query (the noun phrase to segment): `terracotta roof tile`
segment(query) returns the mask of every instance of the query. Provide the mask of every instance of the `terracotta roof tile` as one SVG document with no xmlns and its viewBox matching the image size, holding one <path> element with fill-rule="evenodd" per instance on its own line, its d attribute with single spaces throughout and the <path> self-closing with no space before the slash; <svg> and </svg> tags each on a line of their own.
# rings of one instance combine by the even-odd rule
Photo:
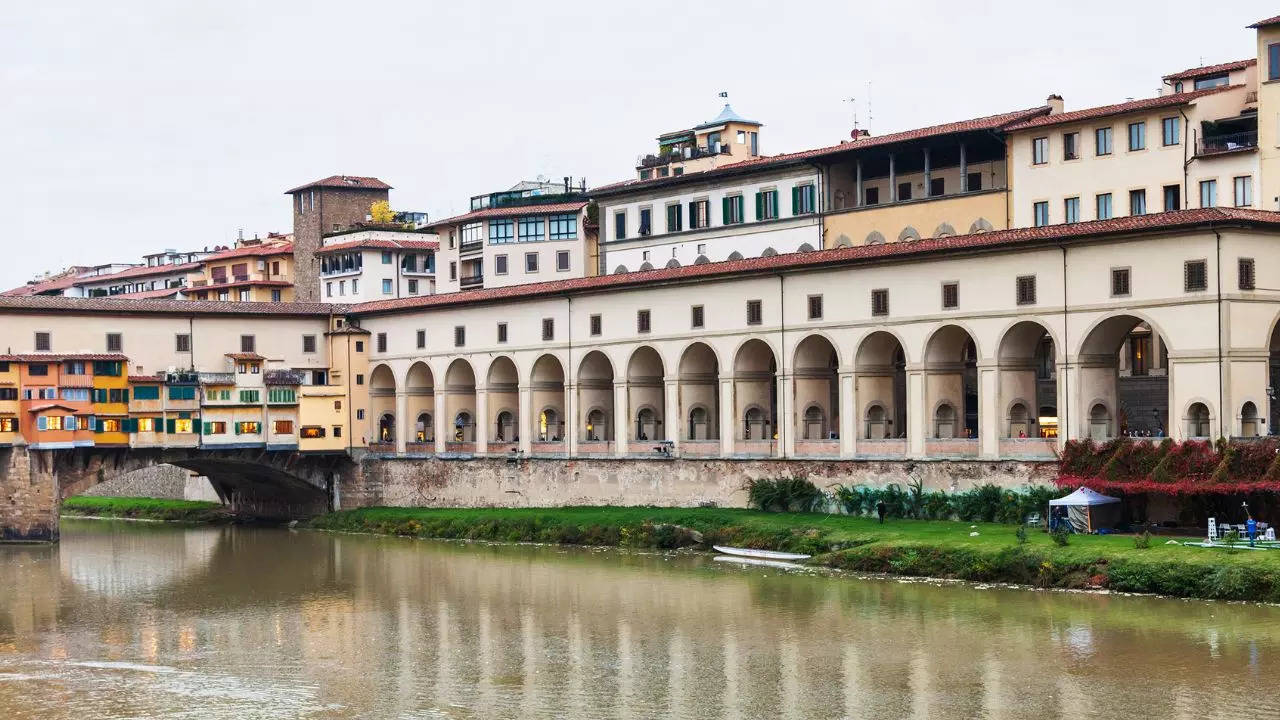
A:
<svg viewBox="0 0 1280 720">
<path fill-rule="evenodd" d="M 1254 29 L 1280 24 L 1280 16 L 1275 16 L 1254 23 L 1246 27 Z"/>
<path fill-rule="evenodd" d="M 128 375 L 128 383 L 161 383 L 165 382 L 165 378 L 163 376 L 155 375 Z"/>
<path fill-rule="evenodd" d="M 302 190 L 319 187 L 353 189 L 370 189 L 389 190 L 393 187 L 374 177 L 343 175 L 334 175 L 287 190 L 284 194 L 292 194 Z"/>
<path fill-rule="evenodd" d="M 1060 225 L 985 232 L 941 238 L 841 248 L 625 273 L 434 295 L 367 302 L 352 306 L 348 311 L 357 315 L 459 305 L 498 300 L 536 298 L 582 291 L 617 289 L 671 281 L 682 281 L 731 276 L 736 274 L 818 268 L 953 251 L 974 250 L 1129 233 L 1190 228 L 1215 223 L 1235 223 L 1280 228 L 1280 212 L 1226 208 L 1207 208 Z"/>
<path fill-rule="evenodd" d="M 292 286 L 292 282 L 284 280 L 248 280 L 238 281 L 233 280 L 223 283 L 193 286 L 184 289 L 185 293 L 190 294 L 194 292 L 206 292 L 210 290 L 217 290 L 242 287 L 252 287 L 256 286 L 269 287 L 287 287 Z"/>
<path fill-rule="evenodd" d="M 438 250 L 439 245 L 438 241 L 422 240 L 364 239 L 332 244 L 321 247 L 316 250 L 317 254 L 355 249 L 423 250 Z"/>
<path fill-rule="evenodd" d="M 146 299 L 169 298 L 176 296 L 178 293 L 184 290 L 184 288 L 159 288 L 159 289 L 118 294 L 110 297 L 121 299 Z"/>
<path fill-rule="evenodd" d="M 200 261 L 189 263 L 152 266 L 143 265 L 112 273 L 91 276 L 77 277 L 72 284 L 77 285 L 95 284 L 104 281 L 186 272 L 197 270 L 201 265 Z"/>
<path fill-rule="evenodd" d="M 54 362 L 68 360 L 93 361 L 128 361 L 127 356 L 117 353 L 75 353 L 40 352 L 36 353 L 5 354 L 0 356 L 0 361 L 13 362 Z"/>
<path fill-rule="evenodd" d="M 557 214 L 580 211 L 588 202 L 584 200 L 549 204 L 537 204 L 483 209 L 433 222 L 425 227 L 429 228 L 483 219 L 502 218 L 522 216 Z"/>
<path fill-rule="evenodd" d="M 267 359 L 265 357 L 255 352 L 236 352 L 234 353 L 226 353 L 225 356 L 233 360 L 260 361 Z"/>
<path fill-rule="evenodd" d="M 1256 58 L 1241 60 L 1194 68 L 1190 68 L 1164 77 L 1165 80 L 1182 80 L 1225 72 L 1240 70 L 1257 64 Z"/>
<path fill-rule="evenodd" d="M 204 300 L 92 298 L 82 298 L 59 296 L 0 297 L 0 311 L 8 310 L 34 312 L 94 312 L 122 314 L 146 313 L 188 315 L 251 315 L 314 316 L 343 315 L 349 306 L 331 303 L 281 302 L 240 302 Z"/>
<path fill-rule="evenodd" d="M 237 257 L 278 255 L 293 253 L 293 242 L 285 242 L 283 243 L 276 243 L 246 246 L 227 250 L 216 253 L 205 258 L 204 263 L 214 262 Z"/>
<path fill-rule="evenodd" d="M 1104 106 L 1095 107 L 1033 118 L 1004 128 L 1010 133 L 1033 128 L 1045 127 L 1085 121 L 1146 110 L 1184 105 L 1202 96 L 1240 89 L 1243 85 L 1229 85 L 1188 92 L 1171 94 L 1157 97 Z"/>
</svg>

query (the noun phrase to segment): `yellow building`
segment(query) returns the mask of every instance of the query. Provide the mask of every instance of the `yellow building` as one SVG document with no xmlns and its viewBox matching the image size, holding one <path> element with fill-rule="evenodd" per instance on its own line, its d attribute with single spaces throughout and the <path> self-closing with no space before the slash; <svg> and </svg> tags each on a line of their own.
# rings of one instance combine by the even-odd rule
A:
<svg viewBox="0 0 1280 720">
<path fill-rule="evenodd" d="M 130 445 L 134 447 L 151 447 L 164 445 L 164 412 L 163 389 L 165 378 L 159 375 L 144 376 L 140 375 L 132 375 L 128 377 L 129 389 L 128 408 L 129 416 L 125 424 L 125 429 L 130 435 Z"/>
<path fill-rule="evenodd" d="M 18 364 L 0 359 L 0 447 L 7 447 L 21 441 L 19 422 L 19 375 Z"/>
<path fill-rule="evenodd" d="M 238 247 L 217 253 L 205 259 L 200 270 L 189 275 L 187 297 L 194 300 L 216 300 L 250 302 L 289 302 L 295 299 L 294 286 L 293 243 L 273 236 L 266 241 L 255 240 L 243 241 Z"/>
<path fill-rule="evenodd" d="M 106 445 L 128 445 L 130 440 L 127 424 L 129 417 L 129 386 L 126 368 L 127 357 L 121 355 L 101 355 L 84 362 L 91 363 L 92 375 L 92 408 L 94 419 L 94 444 L 99 446 Z"/>
</svg>

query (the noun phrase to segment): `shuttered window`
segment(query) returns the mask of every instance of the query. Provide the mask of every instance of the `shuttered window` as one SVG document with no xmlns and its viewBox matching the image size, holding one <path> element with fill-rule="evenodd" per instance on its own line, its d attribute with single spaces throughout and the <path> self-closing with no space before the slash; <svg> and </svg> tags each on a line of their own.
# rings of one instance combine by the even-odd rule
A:
<svg viewBox="0 0 1280 720">
<path fill-rule="evenodd" d="M 1113 268 L 1111 271 L 1111 296 L 1128 296 L 1131 292 L 1131 270 L 1128 268 Z"/>
<path fill-rule="evenodd" d="M 872 316 L 887 316 L 889 313 L 889 291 L 886 289 L 875 289 L 871 291 Z"/>
<path fill-rule="evenodd" d="M 702 328 L 704 327 L 704 306 L 700 305 L 691 306 L 691 327 L 695 329 Z"/>
<path fill-rule="evenodd" d="M 600 336 L 602 332 L 602 316 L 598 314 L 590 315 L 589 324 L 589 331 L 591 336 Z"/>
<path fill-rule="evenodd" d="M 823 295 L 812 295 L 807 298 L 808 302 L 808 319 L 813 320 L 818 320 L 823 318 Z"/>
<path fill-rule="evenodd" d="M 650 311 L 646 309 L 637 311 L 637 333 L 649 333 L 651 329 L 651 318 Z"/>
<path fill-rule="evenodd" d="M 952 282 L 942 284 L 942 307 L 946 309 L 958 308 L 958 283 Z"/>
<path fill-rule="evenodd" d="M 1238 286 L 1240 290 L 1255 290 L 1255 266 L 1253 258 L 1239 258 L 1238 263 Z"/>
<path fill-rule="evenodd" d="M 746 316 L 747 324 L 752 325 L 758 325 L 762 323 L 762 302 L 759 300 L 749 300 L 746 305 Z"/>
<path fill-rule="evenodd" d="M 1035 276 L 1019 276 L 1016 281 L 1016 301 L 1018 305 L 1031 305 L 1036 303 L 1036 280 Z"/>
<path fill-rule="evenodd" d="M 1204 260 L 1187 261 L 1184 265 L 1184 289 L 1189 292 L 1196 291 L 1202 291 L 1207 289 L 1207 262 Z"/>
</svg>

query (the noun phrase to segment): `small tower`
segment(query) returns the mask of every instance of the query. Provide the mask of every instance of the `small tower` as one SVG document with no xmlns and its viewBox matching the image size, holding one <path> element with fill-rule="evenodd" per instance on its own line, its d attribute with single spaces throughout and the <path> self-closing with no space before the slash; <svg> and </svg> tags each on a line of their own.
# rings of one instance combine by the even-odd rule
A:
<svg viewBox="0 0 1280 720">
<path fill-rule="evenodd" d="M 314 254 L 322 244 L 322 235 L 366 221 L 373 203 L 388 200 L 391 186 L 374 177 L 335 175 L 287 191 L 293 202 L 295 292 L 296 300 L 307 302 L 319 300 L 318 262 Z"/>
</svg>

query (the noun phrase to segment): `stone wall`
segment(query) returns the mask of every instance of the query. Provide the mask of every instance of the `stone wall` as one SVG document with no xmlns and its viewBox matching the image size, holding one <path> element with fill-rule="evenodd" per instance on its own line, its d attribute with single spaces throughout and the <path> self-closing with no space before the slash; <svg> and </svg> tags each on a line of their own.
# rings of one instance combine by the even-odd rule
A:
<svg viewBox="0 0 1280 720">
<path fill-rule="evenodd" d="M 172 465 L 165 464 L 149 467 L 112 477 L 83 491 L 82 495 L 113 497 L 144 497 L 161 499 L 194 500 L 217 502 L 221 501 L 207 477 L 193 474 L 188 470 Z"/>
<path fill-rule="evenodd" d="M 29 451 L 23 448 L 0 448 L 0 542 L 56 541 L 58 532 L 57 514 L 59 503 L 57 485 L 52 468 L 53 461 L 49 451 Z"/>
<path fill-rule="evenodd" d="M 512 464 L 503 459 L 455 459 L 365 458 L 358 472 L 345 473 L 339 482 L 337 502 L 343 508 L 373 506 L 480 507 L 529 507 L 575 505 L 634 505 L 695 506 L 706 502 L 729 507 L 746 505 L 745 483 L 751 478 L 805 475 L 821 487 L 838 484 L 882 486 L 891 483 L 906 484 L 919 477 L 926 488 L 956 491 L 991 482 L 1007 488 L 1050 483 L 1057 470 L 1053 462 L 952 460 L 940 461 L 853 461 L 650 459 L 525 459 Z"/>
</svg>

